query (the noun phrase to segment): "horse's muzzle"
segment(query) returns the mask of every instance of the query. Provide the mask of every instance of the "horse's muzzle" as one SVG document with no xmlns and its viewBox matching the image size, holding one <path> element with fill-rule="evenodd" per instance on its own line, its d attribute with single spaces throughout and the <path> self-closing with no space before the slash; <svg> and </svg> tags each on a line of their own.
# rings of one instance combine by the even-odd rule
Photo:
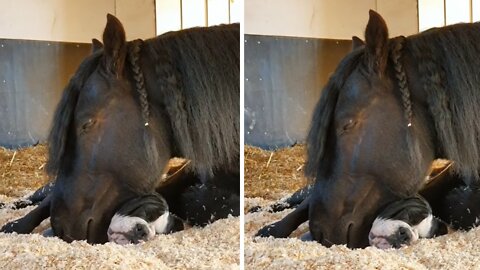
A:
<svg viewBox="0 0 480 270">
<path fill-rule="evenodd" d="M 53 231 L 55 236 L 57 236 L 67 242 L 70 242 L 78 240 L 85 240 L 89 243 L 94 244 L 99 244 L 108 242 L 107 231 L 108 225 L 102 220 L 95 220 L 92 216 L 85 217 L 81 217 L 85 215 L 80 215 L 80 217 L 76 219 L 70 217 L 66 217 L 52 216 L 51 223 Z"/>
<path fill-rule="evenodd" d="M 341 245 L 345 244 L 350 248 L 362 248 L 369 245 L 368 235 L 372 224 L 380 207 L 391 200 L 396 198 L 383 190 L 374 179 L 363 178 L 352 181 L 348 179 L 338 179 L 334 181 L 324 182 L 317 182 L 313 190 L 309 206 L 309 227 L 313 240 L 314 240 L 328 247 L 335 245 Z"/>
</svg>

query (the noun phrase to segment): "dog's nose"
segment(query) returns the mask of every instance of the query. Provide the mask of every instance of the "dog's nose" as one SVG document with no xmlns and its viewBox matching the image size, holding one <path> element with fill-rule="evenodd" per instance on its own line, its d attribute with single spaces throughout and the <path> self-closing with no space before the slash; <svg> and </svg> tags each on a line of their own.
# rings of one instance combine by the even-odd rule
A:
<svg viewBox="0 0 480 270">
<path fill-rule="evenodd" d="M 147 237 L 148 233 L 148 229 L 145 225 L 141 224 L 136 224 L 135 228 L 135 232 L 134 232 L 137 239 L 143 239 Z"/>
<path fill-rule="evenodd" d="M 400 227 L 397 232 L 397 238 L 399 242 L 399 243 L 403 244 L 405 243 L 409 243 L 412 236 L 410 232 L 407 228 L 403 227 Z"/>
</svg>

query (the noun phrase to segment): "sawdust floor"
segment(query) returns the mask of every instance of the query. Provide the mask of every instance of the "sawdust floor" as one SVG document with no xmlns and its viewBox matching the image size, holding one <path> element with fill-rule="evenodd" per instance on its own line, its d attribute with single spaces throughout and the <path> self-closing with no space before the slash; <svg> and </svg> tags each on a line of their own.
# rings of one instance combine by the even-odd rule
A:
<svg viewBox="0 0 480 270">
<path fill-rule="evenodd" d="M 204 228 L 193 228 L 169 235 L 161 235 L 148 242 L 141 244 L 123 246 L 109 243 L 104 245 L 90 245 L 83 241 L 77 241 L 69 244 L 57 238 L 45 238 L 38 234 L 22 235 L 0 233 L 0 269 L 129 269 L 239 269 L 239 218 L 231 218 L 220 220 Z M 48 181 L 48 177 L 43 172 L 46 160 L 46 146 L 37 146 L 16 151 L 12 151 L 0 148 L 0 202 L 9 202 L 27 195 Z M 20 210 L 0 209 L 0 227 L 7 222 L 21 217 L 35 207 L 30 207 Z M 45 220 L 34 232 L 40 232 L 49 227 L 49 221 Z"/>
<path fill-rule="evenodd" d="M 260 212 L 256 213 L 245 213 L 245 269 L 413 269 L 480 269 L 480 228 L 474 229 L 468 232 L 456 232 L 433 239 L 423 239 L 410 246 L 395 250 L 381 250 L 371 247 L 364 249 L 351 250 L 342 245 L 326 248 L 317 243 L 300 241 L 296 237 L 309 230 L 305 223 L 288 239 L 254 238 L 255 233 L 264 226 L 281 219 L 292 210 L 286 210 L 279 213 Z M 245 146 L 245 210 L 257 205 L 266 206 L 291 193 L 307 182 L 303 177 L 304 146 L 297 146 L 272 152 Z"/>
</svg>

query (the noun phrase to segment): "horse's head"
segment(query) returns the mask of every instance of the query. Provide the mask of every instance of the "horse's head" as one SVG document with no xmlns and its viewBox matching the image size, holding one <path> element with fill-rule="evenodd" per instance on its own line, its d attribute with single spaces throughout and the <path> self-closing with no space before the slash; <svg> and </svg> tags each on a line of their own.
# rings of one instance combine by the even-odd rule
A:
<svg viewBox="0 0 480 270">
<path fill-rule="evenodd" d="M 142 111 L 145 105 L 136 90 L 138 76 L 132 70 L 132 62 L 129 58 L 131 44 L 127 43 L 124 30 L 120 22 L 111 15 L 107 15 L 108 20 L 103 36 L 103 49 L 100 42 L 94 41 L 94 53 L 84 60 L 64 91 L 62 99 L 57 107 L 49 140 L 49 159 L 46 170 L 56 177 L 51 209 L 51 223 L 55 234 L 67 241 L 85 239 L 91 243 L 107 242 L 107 228 L 116 209 L 124 202 L 136 196 L 150 192 L 161 175 L 170 155 L 168 126 L 161 121 L 160 113 L 153 109 L 149 110 L 152 121 L 146 126 L 146 118 Z"/>
<path fill-rule="evenodd" d="M 406 65 L 407 58 L 395 59 L 395 55 L 399 55 L 399 46 L 395 47 L 394 41 L 388 39 L 388 31 L 385 22 L 377 13 L 370 11 L 370 17 L 365 33 L 366 42 L 362 45 L 358 39 L 354 39 L 354 49 L 339 65 L 324 90 L 315 111 L 308 139 L 308 159 L 305 174 L 316 179 L 314 191 L 311 199 L 309 214 L 311 232 L 314 239 L 328 246 L 335 244 L 346 244 L 350 247 L 360 247 L 368 245 L 368 233 L 371 225 L 380 208 L 395 199 L 413 195 L 418 191 L 433 157 L 433 149 L 430 137 L 428 120 L 420 117 L 424 114 L 419 104 L 422 97 L 415 95 L 411 96 L 405 78 L 404 66 L 397 65 L 400 60 Z M 418 102 L 412 105 L 411 100 Z"/>
</svg>

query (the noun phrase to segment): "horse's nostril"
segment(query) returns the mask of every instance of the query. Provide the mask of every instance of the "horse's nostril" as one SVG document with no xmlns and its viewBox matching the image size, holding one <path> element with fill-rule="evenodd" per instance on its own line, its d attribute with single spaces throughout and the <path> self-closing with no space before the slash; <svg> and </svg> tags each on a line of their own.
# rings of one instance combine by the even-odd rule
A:
<svg viewBox="0 0 480 270">
<path fill-rule="evenodd" d="M 351 236 L 353 225 L 353 223 L 350 223 L 348 226 L 346 233 L 347 233 L 346 238 L 347 242 L 346 240 L 347 245 L 350 245 L 351 243 L 351 238 L 352 234 Z"/>
<path fill-rule="evenodd" d="M 319 242 L 320 244 L 323 240 L 323 233 L 317 228 L 312 229 L 314 230 L 310 229 L 310 232 L 313 240 Z"/>
<path fill-rule="evenodd" d="M 93 239 L 90 238 L 92 237 L 91 233 L 92 233 L 91 231 L 93 222 L 93 218 L 89 218 L 86 225 L 86 232 L 85 230 L 86 235 L 85 236 L 87 240 L 87 242 L 89 242 Z"/>
</svg>

